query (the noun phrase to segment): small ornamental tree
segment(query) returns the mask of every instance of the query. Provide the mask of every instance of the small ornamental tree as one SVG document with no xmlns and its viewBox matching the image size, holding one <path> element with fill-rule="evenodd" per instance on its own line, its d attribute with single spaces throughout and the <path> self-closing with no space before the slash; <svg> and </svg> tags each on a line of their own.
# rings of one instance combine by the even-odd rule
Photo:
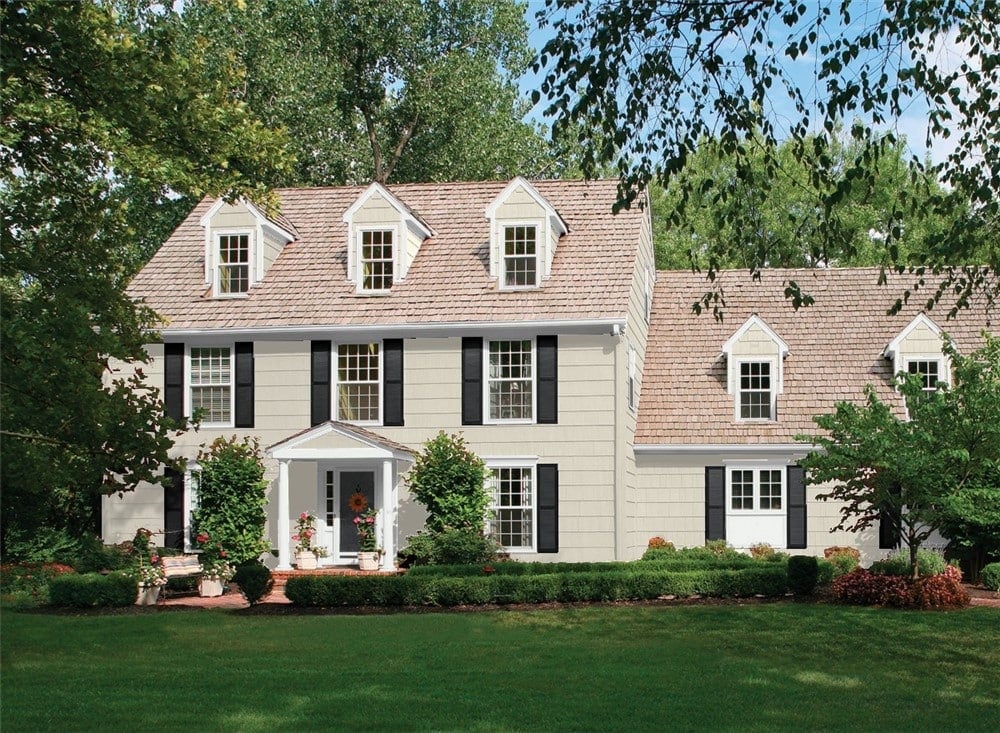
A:
<svg viewBox="0 0 1000 733">
<path fill-rule="evenodd" d="M 192 517 L 195 533 L 207 536 L 207 541 L 224 549 L 228 560 L 237 565 L 257 560 L 261 554 L 269 550 L 269 545 L 264 538 L 266 518 L 266 485 L 262 458 L 257 438 L 239 440 L 234 436 L 228 439 L 220 437 L 198 455 L 201 470 L 198 497 L 199 506 Z"/>
<path fill-rule="evenodd" d="M 911 577 L 918 577 L 917 551 L 934 530 L 957 531 L 956 513 L 963 513 L 964 499 L 974 497 L 984 488 L 995 493 L 1000 457 L 1000 340 L 985 334 L 986 346 L 968 356 L 960 355 L 949 342 L 944 347 L 954 366 L 954 386 L 927 393 L 917 376 L 900 374 L 900 390 L 907 404 L 909 420 L 894 414 L 890 406 L 880 400 L 871 386 L 866 389 L 866 404 L 837 403 L 834 413 L 813 418 L 825 434 L 797 437 L 819 446 L 802 461 L 810 484 L 832 483 L 832 488 L 819 499 L 842 501 L 841 520 L 834 530 L 861 531 L 873 525 L 884 511 L 899 519 L 901 540 L 909 548 Z M 988 511 L 969 518 L 990 525 Z"/>
<path fill-rule="evenodd" d="M 461 435 L 448 435 L 442 430 L 436 437 L 426 443 L 423 451 L 417 458 L 408 478 L 409 487 L 415 499 L 425 506 L 428 512 L 427 528 L 433 532 L 439 532 L 447 528 L 482 531 L 487 507 L 490 503 L 490 496 L 485 487 L 487 472 L 484 462 L 475 453 L 468 449 Z"/>
</svg>

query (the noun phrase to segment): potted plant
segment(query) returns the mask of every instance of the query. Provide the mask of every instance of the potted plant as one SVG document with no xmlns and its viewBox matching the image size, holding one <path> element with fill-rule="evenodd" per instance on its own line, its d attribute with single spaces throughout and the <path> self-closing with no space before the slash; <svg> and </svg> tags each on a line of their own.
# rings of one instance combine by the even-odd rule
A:
<svg viewBox="0 0 1000 733">
<path fill-rule="evenodd" d="M 136 605 L 153 605 L 157 603 L 161 588 L 167 583 L 164 569 L 159 563 L 159 556 L 151 555 L 149 564 L 144 562 L 141 557 L 137 570 L 137 594 Z"/>
<path fill-rule="evenodd" d="M 201 561 L 202 573 L 199 583 L 199 596 L 204 597 L 215 597 L 223 595 L 225 588 L 225 583 L 232 578 L 235 573 L 235 568 L 229 561 L 229 554 L 219 542 L 212 542 L 210 536 L 205 532 L 201 532 L 195 537 L 202 551 L 202 557 Z"/>
<path fill-rule="evenodd" d="M 376 521 L 378 510 L 370 507 L 355 517 L 353 521 L 357 528 L 359 539 L 359 569 L 363 571 L 371 571 L 378 570 L 381 552 L 378 545 L 377 526 Z"/>
<path fill-rule="evenodd" d="M 315 524 L 316 516 L 309 512 L 302 512 L 296 523 L 296 530 L 291 539 L 296 542 L 295 549 L 295 560 L 297 568 L 301 570 L 312 570 L 317 568 L 317 558 L 326 554 L 324 550 L 313 545 L 312 540 L 316 533 Z"/>
</svg>

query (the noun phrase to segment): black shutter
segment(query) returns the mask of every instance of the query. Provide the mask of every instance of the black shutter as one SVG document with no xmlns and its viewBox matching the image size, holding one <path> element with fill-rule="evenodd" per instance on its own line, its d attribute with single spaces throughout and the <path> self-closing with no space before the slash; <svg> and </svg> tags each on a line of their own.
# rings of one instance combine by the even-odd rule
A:
<svg viewBox="0 0 1000 733">
<path fill-rule="evenodd" d="M 537 552 L 542 553 L 557 553 L 559 549 L 558 516 L 558 464 L 538 464 L 537 469 L 537 479 L 538 483 L 537 496 Z"/>
<path fill-rule="evenodd" d="M 311 341 L 311 420 L 310 425 L 317 425 L 331 419 L 331 341 L 327 340 Z"/>
<path fill-rule="evenodd" d="M 542 424 L 556 424 L 558 420 L 558 371 L 557 336 L 537 336 L 537 343 L 537 423 Z"/>
<path fill-rule="evenodd" d="M 717 540 L 726 538 L 725 522 L 726 514 L 725 500 L 726 496 L 726 479 L 724 467 L 705 467 L 705 494 L 706 540 Z"/>
<path fill-rule="evenodd" d="M 163 547 L 184 550 L 184 482 L 183 475 L 176 470 L 168 469 L 164 474 L 163 488 L 164 492 L 164 534 Z"/>
<path fill-rule="evenodd" d="M 805 485 L 805 472 L 802 467 L 795 465 L 787 467 L 787 549 L 805 549 L 807 545 L 807 511 Z"/>
<path fill-rule="evenodd" d="M 483 391 L 482 387 L 483 367 L 483 339 L 467 337 L 462 339 L 462 425 L 481 425 L 483 421 Z"/>
<path fill-rule="evenodd" d="M 183 343 L 165 343 L 164 348 L 164 399 L 166 416 L 177 421 L 184 418 L 184 364 L 185 356 Z"/>
<path fill-rule="evenodd" d="M 254 428 L 254 349 L 253 342 L 235 342 L 235 415 L 234 426 L 238 428 Z"/>
<path fill-rule="evenodd" d="M 404 426 L 403 403 L 404 390 L 403 375 L 403 339 L 384 339 L 383 344 L 383 390 L 384 394 L 383 411 L 383 426 Z"/>
</svg>

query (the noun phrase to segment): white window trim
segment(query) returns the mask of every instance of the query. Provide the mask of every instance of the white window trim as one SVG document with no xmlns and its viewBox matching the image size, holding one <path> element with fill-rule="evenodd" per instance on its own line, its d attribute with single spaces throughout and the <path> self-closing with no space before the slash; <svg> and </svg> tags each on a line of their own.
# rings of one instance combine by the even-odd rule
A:
<svg viewBox="0 0 1000 733">
<path fill-rule="evenodd" d="M 385 296 L 390 294 L 394 285 L 400 280 L 399 274 L 401 266 L 399 227 L 395 224 L 381 225 L 359 225 L 355 227 L 354 255 L 356 260 L 354 271 L 356 275 L 356 281 L 355 286 L 356 294 L 370 296 Z M 365 232 L 392 232 L 392 250 L 393 278 L 392 283 L 388 289 L 376 290 L 364 288 L 363 260 L 363 252 L 362 237 Z"/>
<path fill-rule="evenodd" d="M 734 368 L 734 420 L 739 423 L 749 423 L 768 424 L 777 422 L 777 412 L 776 405 L 778 390 L 778 371 L 780 362 L 775 357 L 747 357 L 738 357 L 733 360 Z M 768 363 L 770 367 L 770 380 L 771 384 L 770 395 L 770 402 L 771 418 L 743 418 L 740 414 L 742 389 L 740 384 L 742 367 L 744 363 Z"/>
<path fill-rule="evenodd" d="M 537 345 L 535 336 L 527 337 L 510 336 L 499 338 L 483 338 L 483 424 L 496 425 L 527 424 L 537 424 L 538 373 L 537 354 Z M 532 415 L 531 419 L 519 418 L 502 419 L 490 417 L 490 385 L 491 381 L 489 370 L 490 346 L 491 342 L 508 341 L 523 341 L 528 339 L 531 344 L 531 355 L 532 371 L 531 375 L 532 389 Z"/>
<path fill-rule="evenodd" d="M 504 551 L 510 554 L 529 554 L 537 552 L 538 532 L 538 502 L 537 465 L 540 457 L 534 456 L 521 458 L 515 457 L 491 458 L 483 459 L 490 476 L 486 479 L 488 483 L 492 480 L 492 468 L 526 468 L 531 470 L 532 501 L 531 506 L 532 516 L 532 539 L 530 548 L 519 547 L 515 548 L 504 547 Z M 484 531 L 489 531 L 489 519 L 484 525 Z M 491 500 L 489 510 L 492 514 L 494 507 Z M 488 490 L 492 493 L 492 489 L 488 485 Z"/>
<path fill-rule="evenodd" d="M 254 230 L 243 228 L 233 229 L 212 229 L 212 248 L 213 246 L 211 269 L 212 297 L 218 299 L 237 299 L 249 297 L 249 291 L 257 281 L 256 248 L 256 239 Z M 247 292 L 233 293 L 224 293 L 220 292 L 219 270 L 221 265 L 220 239 L 225 236 L 248 236 L 248 255 L 247 268 L 248 288 Z"/>
<path fill-rule="evenodd" d="M 742 517 L 757 516 L 768 517 L 787 516 L 788 502 L 787 477 L 787 464 L 770 462 L 741 462 L 743 463 L 726 464 L 725 506 L 727 516 L 738 516 Z M 754 509 L 750 510 L 732 508 L 732 474 L 736 471 L 754 471 L 753 491 Z M 760 471 L 778 471 L 781 484 L 781 510 L 770 509 L 764 510 L 759 508 L 760 502 Z"/>
<path fill-rule="evenodd" d="M 950 363 L 941 352 L 934 354 L 930 354 L 908 353 L 902 356 L 902 366 L 900 372 L 908 376 L 910 363 L 923 361 L 930 362 L 936 362 L 938 366 L 938 381 L 944 383 L 950 387 L 951 385 L 950 370 Z"/>
<path fill-rule="evenodd" d="M 191 348 L 203 349 L 222 348 L 228 348 L 230 352 L 230 382 L 229 386 L 230 418 L 229 422 L 202 422 L 199 428 L 233 428 L 235 423 L 235 394 L 236 390 L 235 359 L 235 342 L 227 342 L 223 343 L 195 344 L 185 343 L 184 395 L 184 415 L 192 418 L 193 404 L 191 397 L 192 384 L 191 379 L 192 372 L 191 361 Z"/>
<path fill-rule="evenodd" d="M 333 419 L 347 424 L 365 427 L 377 427 L 383 425 L 384 409 L 384 345 L 381 339 L 370 341 L 350 341 L 336 342 L 331 345 L 332 372 L 331 377 L 331 414 Z M 377 381 L 378 387 L 378 419 L 374 421 L 349 420 L 340 416 L 339 409 L 339 389 L 341 382 L 339 378 L 339 346 L 362 345 L 376 344 L 378 348 L 379 365 L 378 369 L 379 377 Z"/>
<path fill-rule="evenodd" d="M 192 516 L 199 506 L 199 495 L 201 466 L 195 461 L 188 461 L 184 472 L 183 509 L 184 553 L 201 552 L 197 547 L 192 534 Z M 197 480 L 199 487 L 194 487 Z"/>
<path fill-rule="evenodd" d="M 547 230 L 543 221 L 519 220 L 503 220 L 498 222 L 497 230 L 499 263 L 498 264 L 499 281 L 499 290 L 510 291 L 516 291 L 535 290 L 540 288 L 543 276 L 542 265 L 544 260 L 543 255 L 546 250 L 547 241 L 543 241 L 543 237 L 547 237 Z M 535 227 L 535 285 L 506 285 L 506 263 L 507 257 L 505 253 L 506 229 L 518 227 Z"/>
<path fill-rule="evenodd" d="M 627 344 L 626 404 L 630 412 L 635 413 L 637 408 L 638 400 L 636 374 L 636 350 L 630 341 Z"/>
</svg>

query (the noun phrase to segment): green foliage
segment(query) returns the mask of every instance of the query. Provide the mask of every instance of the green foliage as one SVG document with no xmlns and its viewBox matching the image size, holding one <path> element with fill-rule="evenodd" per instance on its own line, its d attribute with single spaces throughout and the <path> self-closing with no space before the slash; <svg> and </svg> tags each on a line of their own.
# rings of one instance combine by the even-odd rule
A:
<svg viewBox="0 0 1000 733">
<path fill-rule="evenodd" d="M 835 579 L 832 588 L 834 598 L 843 604 L 874 605 L 901 608 L 917 608 L 927 610 L 944 610 L 969 606 L 970 597 L 961 584 L 961 573 L 954 566 L 947 566 L 942 573 L 916 578 L 900 575 L 875 573 L 859 568 Z"/>
<path fill-rule="evenodd" d="M 233 579 L 250 606 L 254 606 L 269 595 L 273 588 L 274 581 L 270 570 L 262 562 L 244 563 L 237 568 Z"/>
<path fill-rule="evenodd" d="M 488 473 L 483 461 L 467 447 L 462 435 L 448 435 L 443 431 L 425 444 L 424 449 L 417 457 L 408 477 L 408 482 L 412 496 L 427 508 L 428 514 L 426 526 L 433 533 L 449 528 L 482 531 L 490 496 L 485 487 Z"/>
<path fill-rule="evenodd" d="M 271 549 L 264 538 L 266 519 L 266 486 L 263 462 L 257 439 L 233 437 L 228 439 L 220 437 L 198 455 L 201 471 L 199 487 L 199 506 L 193 516 L 193 527 L 196 534 L 205 534 L 212 545 L 221 547 L 226 553 L 224 560 L 238 564 L 257 560 L 261 554 Z"/>
<path fill-rule="evenodd" d="M 96 510 L 102 495 L 131 490 L 141 482 L 157 480 L 164 464 L 177 468 L 169 453 L 176 424 L 164 418 L 160 395 L 146 383 L 141 367 L 148 359 L 144 345 L 155 340 L 156 315 L 124 293 L 127 281 L 151 245 L 149 238 L 167 226 L 151 217 L 143 201 L 229 192 L 268 201 L 257 182 L 283 167 L 278 136 L 253 119 L 248 109 L 229 95 L 233 69 L 207 68 L 198 42 L 186 33 L 176 12 L 155 2 L 47 2 L 15 0 L 3 4 L 0 94 L 0 207 L 2 211 L 0 297 L 0 373 L 0 420 L 4 445 L 0 526 L 4 541 L 10 529 L 64 528 L 74 533 L 96 532 Z M 123 362 L 138 365 L 138 372 L 118 367 Z"/>
<path fill-rule="evenodd" d="M 633 562 L 524 562 L 504 561 L 485 564 L 420 565 L 409 570 L 408 575 L 423 576 L 427 575 L 442 576 L 476 576 L 485 574 L 500 575 L 534 575 L 561 574 L 581 572 L 588 573 L 624 574 L 645 573 L 652 571 L 684 572 L 694 570 L 744 569 L 770 566 L 771 561 L 759 561 L 740 553 L 737 557 L 722 557 L 708 556 L 696 557 L 677 555 L 661 559 L 644 559 Z"/>
<path fill-rule="evenodd" d="M 811 595 L 814 591 L 818 581 L 818 563 L 816 557 L 796 555 L 790 557 L 787 564 L 788 588 L 797 595 Z"/>
<path fill-rule="evenodd" d="M 12 605 L 22 607 L 35 607 L 49 603 L 49 585 L 51 580 L 62 575 L 74 572 L 73 568 L 62 564 L 47 562 L 20 562 L 16 563 L 6 563 L 0 566 L 0 589 L 5 605 Z"/>
<path fill-rule="evenodd" d="M 850 259 L 859 252 L 856 203 L 871 199 L 873 228 L 883 236 L 877 262 L 913 274 L 905 297 L 925 285 L 924 277 L 933 275 L 931 302 L 950 291 L 962 308 L 977 290 L 992 304 L 1000 290 L 1000 248 L 995 237 L 1000 217 L 1000 97 L 993 72 L 1000 62 L 995 36 L 1000 22 L 995 3 L 901 2 L 861 14 L 852 2 L 811 5 L 796 0 L 678 3 L 653 0 L 631 3 L 593 3 L 586 0 L 548 0 L 537 17 L 554 31 L 535 66 L 548 72 L 535 98 L 548 97 L 547 115 L 557 119 L 555 130 L 585 128 L 594 133 L 581 136 L 583 170 L 589 174 L 610 161 L 622 174 L 619 207 L 633 203 L 651 180 L 658 179 L 674 198 L 668 221 L 681 229 L 696 230 L 706 203 L 725 216 L 724 230 L 738 236 L 694 243 L 710 279 L 729 256 L 741 256 L 751 272 L 781 259 L 783 242 L 793 244 L 792 237 L 772 238 L 774 231 L 794 232 L 804 240 L 810 257 Z M 900 166 L 888 168 L 904 140 L 898 134 L 904 116 L 927 105 L 927 146 L 949 137 L 955 141 L 943 163 L 933 164 L 912 153 Z M 687 164 L 710 139 L 725 167 L 720 176 L 684 176 Z M 913 246 L 906 229 L 920 220 L 940 222 Z M 812 297 L 794 282 L 787 292 L 796 308 Z M 767 203 L 791 192 L 783 215 L 772 216 Z M 943 51 L 958 39 L 961 61 L 942 64 Z M 722 308 L 722 295 L 716 287 L 704 300 Z M 849 155 L 836 154 L 845 128 Z M 903 186 L 884 186 L 886 177 L 907 183 Z"/>
<path fill-rule="evenodd" d="M 419 533 L 409 538 L 408 546 L 399 552 L 399 556 L 405 567 L 426 566 L 446 566 L 491 563 L 496 561 L 502 549 L 495 540 L 474 529 L 446 529 L 436 532 L 431 531 Z"/>
<path fill-rule="evenodd" d="M 817 559 L 817 585 L 828 585 L 836 576 L 836 569 L 834 565 L 830 560 L 824 559 Z"/>
<path fill-rule="evenodd" d="M 137 594 L 137 586 L 135 577 L 123 572 L 116 572 L 105 575 L 95 573 L 62 575 L 51 580 L 49 584 L 50 604 L 57 607 L 94 608 L 126 607 L 135 603 Z"/>
<path fill-rule="evenodd" d="M 871 573 L 886 575 L 912 576 L 909 553 L 905 551 L 900 551 L 873 563 L 870 568 Z M 919 576 L 926 577 L 944 572 L 946 565 L 945 559 L 940 553 L 920 548 L 917 553 L 917 564 Z"/>
<path fill-rule="evenodd" d="M 1000 563 L 990 563 L 983 568 L 980 574 L 980 580 L 984 587 L 988 589 L 1000 592 Z"/>
<path fill-rule="evenodd" d="M 841 520 L 836 528 L 859 532 L 875 524 L 882 508 L 901 518 L 901 538 L 910 551 L 910 567 L 914 578 L 917 574 L 917 550 L 935 529 L 959 530 L 953 513 L 967 490 L 989 486 L 1000 472 L 1000 340 L 984 333 L 985 346 L 969 355 L 959 354 L 949 342 L 944 347 L 954 366 L 954 386 L 927 395 L 914 375 L 900 375 L 900 390 L 907 404 L 909 420 L 897 416 L 890 405 L 881 401 L 872 386 L 867 387 L 865 405 L 838 402 L 833 413 L 813 418 L 823 434 L 797 437 L 819 447 L 802 460 L 810 484 L 832 483 L 832 488 L 818 498 L 841 502 Z"/>
<path fill-rule="evenodd" d="M 303 606 L 393 606 L 432 605 L 449 606 L 493 603 L 500 604 L 523 603 L 603 601 L 638 599 L 654 599 L 664 595 L 686 596 L 695 595 L 724 597 L 761 595 L 770 596 L 782 595 L 787 587 L 785 567 L 767 563 L 745 569 L 698 570 L 683 572 L 662 571 L 651 565 L 636 566 L 629 572 L 614 573 L 591 571 L 538 574 L 488 574 L 455 576 L 432 574 L 408 574 L 404 576 L 296 576 L 288 580 L 285 592 L 293 604 Z"/>
<path fill-rule="evenodd" d="M 501 179 L 542 170 L 547 149 L 538 131 L 522 119 L 526 111 L 514 82 L 528 64 L 527 30 L 522 7 L 513 0 L 448 3 L 411 0 L 276 0 L 244 3 L 186 2 L 183 17 L 197 39 L 208 38 L 208 58 L 220 65 L 237 64 L 244 72 L 232 85 L 232 92 L 266 123 L 289 131 L 289 148 L 296 160 L 294 170 L 271 181 L 274 185 L 325 185 L 349 183 Z"/>
</svg>

